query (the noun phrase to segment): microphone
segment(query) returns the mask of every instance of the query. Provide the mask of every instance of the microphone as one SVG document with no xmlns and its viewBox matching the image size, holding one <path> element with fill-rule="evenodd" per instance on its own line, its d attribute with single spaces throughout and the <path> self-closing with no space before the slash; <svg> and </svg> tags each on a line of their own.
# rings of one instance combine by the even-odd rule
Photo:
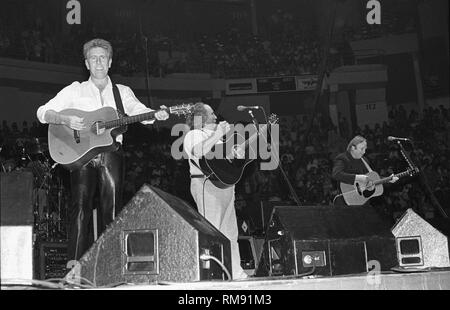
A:
<svg viewBox="0 0 450 310">
<path fill-rule="evenodd" d="M 237 105 L 237 110 L 239 111 L 243 111 L 247 109 L 259 109 L 262 107 L 258 106 L 245 106 L 239 105 L 238 107 Z"/>
<path fill-rule="evenodd" d="M 393 136 L 388 136 L 387 139 L 389 141 L 410 141 L 410 139 L 406 138 L 395 137 Z"/>
</svg>

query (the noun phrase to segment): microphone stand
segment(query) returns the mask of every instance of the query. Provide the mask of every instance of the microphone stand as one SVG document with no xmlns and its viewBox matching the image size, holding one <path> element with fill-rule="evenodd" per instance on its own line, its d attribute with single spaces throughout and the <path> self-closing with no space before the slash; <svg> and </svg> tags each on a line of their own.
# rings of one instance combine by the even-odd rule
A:
<svg viewBox="0 0 450 310">
<path fill-rule="evenodd" d="M 3 162 L 0 161 L 1 167 L 1 169 L 2 167 L 1 172 L 7 172 L 5 166 L 4 167 Z M 3 146 L 0 146 L 0 154 L 3 148 Z"/>
<path fill-rule="evenodd" d="M 431 188 L 425 174 L 421 171 L 419 171 L 418 167 L 414 164 L 407 154 L 401 142 L 402 141 L 397 141 L 398 146 L 399 144 L 400 151 L 402 155 L 408 164 L 411 169 L 414 170 L 419 173 L 420 177 L 420 181 L 425 188 L 427 193 L 429 194 L 432 204 L 439 210 L 441 214 L 444 218 L 448 218 L 448 216 L 445 211 L 440 204 L 438 200 L 431 189 Z M 412 141 L 410 141 L 412 146 L 414 147 Z"/>
<path fill-rule="evenodd" d="M 405 160 L 408 164 L 409 166 L 412 170 L 416 170 L 416 172 L 419 172 L 419 170 L 417 166 L 415 165 L 414 164 L 407 154 L 400 140 L 398 140 L 396 141 L 400 149 L 400 151 Z"/>
<path fill-rule="evenodd" d="M 143 30 L 142 19 L 142 12 L 145 10 L 142 8 L 141 12 L 139 15 L 139 30 L 141 42 L 144 48 L 145 64 L 145 72 L 146 88 L 147 102 L 150 107 L 150 108 L 154 109 L 152 100 L 151 96 L 150 83 L 150 79 L 149 74 L 150 76 L 149 67 L 149 62 L 148 41 L 148 37 L 144 34 Z"/>
<path fill-rule="evenodd" d="M 275 154 L 278 159 L 279 164 L 278 166 L 288 186 L 289 190 L 295 201 L 297 205 L 297 206 L 301 206 L 300 200 L 299 199 L 289 179 L 282 166 L 282 165 L 279 154 Z M 268 136 L 272 137 L 271 136 L 271 131 L 266 113 L 264 107 L 261 107 L 262 110 L 266 121 L 267 126 L 267 130 Z M 253 114 L 249 112 L 249 113 L 252 117 L 253 121 L 255 125 L 257 124 L 257 120 L 254 118 Z M 277 151 L 270 146 L 270 150 L 271 152 L 275 152 Z M 268 140 L 266 137 L 266 141 L 268 144 Z"/>
<path fill-rule="evenodd" d="M 150 84 L 150 80 L 149 75 L 150 75 L 149 70 L 149 62 L 148 43 L 148 37 L 144 35 L 143 37 L 144 41 L 146 65 L 145 64 L 146 73 L 145 77 L 146 81 L 146 85 L 147 101 L 151 108 L 154 109 L 153 104 L 151 98 Z"/>
<path fill-rule="evenodd" d="M 259 126 L 258 122 L 253 113 L 251 109 L 249 110 L 248 111 L 249 115 L 251 116 L 252 120 L 253 123 L 256 128 L 256 130 L 259 134 Z"/>
</svg>

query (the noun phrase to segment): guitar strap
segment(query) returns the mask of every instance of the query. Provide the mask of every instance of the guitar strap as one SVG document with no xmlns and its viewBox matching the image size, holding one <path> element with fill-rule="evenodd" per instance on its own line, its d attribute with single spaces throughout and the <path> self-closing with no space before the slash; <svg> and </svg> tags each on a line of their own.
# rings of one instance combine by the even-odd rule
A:
<svg viewBox="0 0 450 310">
<path fill-rule="evenodd" d="M 373 171 L 366 161 L 365 161 L 363 157 L 361 157 L 361 159 L 364 164 L 370 173 L 371 172 Z"/>
<path fill-rule="evenodd" d="M 120 118 L 127 115 L 124 110 L 123 104 L 121 98 L 120 93 L 116 84 L 113 84 L 113 92 L 114 98 L 117 108 L 119 111 L 119 118 Z"/>
<path fill-rule="evenodd" d="M 190 159 L 191 163 L 201 171 L 202 171 L 202 170 L 196 162 L 192 159 Z"/>
</svg>

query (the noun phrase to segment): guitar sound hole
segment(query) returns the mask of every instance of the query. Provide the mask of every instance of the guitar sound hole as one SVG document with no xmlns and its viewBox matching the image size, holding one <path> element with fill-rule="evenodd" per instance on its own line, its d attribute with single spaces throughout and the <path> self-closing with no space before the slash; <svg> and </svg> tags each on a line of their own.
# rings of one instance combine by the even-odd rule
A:
<svg viewBox="0 0 450 310">
<path fill-rule="evenodd" d="M 356 186 L 357 192 L 360 196 L 362 194 L 360 185 L 357 183 Z"/>
<path fill-rule="evenodd" d="M 363 195 L 366 199 L 367 198 L 371 196 L 372 196 L 375 191 L 375 189 L 371 190 L 367 190 L 363 191 Z"/>
</svg>

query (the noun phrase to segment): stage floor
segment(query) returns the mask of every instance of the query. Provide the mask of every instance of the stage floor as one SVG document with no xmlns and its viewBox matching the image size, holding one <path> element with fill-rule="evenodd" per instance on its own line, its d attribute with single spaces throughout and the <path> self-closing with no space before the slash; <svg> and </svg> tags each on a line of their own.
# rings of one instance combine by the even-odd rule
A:
<svg viewBox="0 0 450 310">
<path fill-rule="evenodd" d="M 229 281 L 206 281 L 182 283 L 161 282 L 153 284 L 143 285 L 124 285 L 108 289 L 131 290 L 450 290 L 450 269 L 446 268 L 438 271 L 416 272 L 407 273 L 403 272 L 382 273 L 378 275 L 364 274 L 328 277 L 305 278 L 283 277 L 250 278 L 245 280 Z"/>
<path fill-rule="evenodd" d="M 87 287 L 81 288 L 76 286 L 54 287 L 46 287 L 41 284 L 47 281 L 14 281 L 2 280 L 1 285 L 1 290 L 14 290 L 45 289 L 92 290 L 153 290 L 157 291 L 166 290 L 189 290 L 240 291 L 283 290 L 287 291 L 292 290 L 450 290 L 450 268 L 443 268 L 430 271 L 400 272 L 393 272 L 383 273 L 376 275 L 370 273 L 362 274 L 327 277 L 316 277 L 298 278 L 293 276 L 273 277 L 253 277 L 244 280 L 224 281 L 172 282 L 154 282 L 146 284 L 121 284 L 113 287 L 109 286 L 101 287 Z M 32 283 L 40 285 L 32 285 Z"/>
</svg>

